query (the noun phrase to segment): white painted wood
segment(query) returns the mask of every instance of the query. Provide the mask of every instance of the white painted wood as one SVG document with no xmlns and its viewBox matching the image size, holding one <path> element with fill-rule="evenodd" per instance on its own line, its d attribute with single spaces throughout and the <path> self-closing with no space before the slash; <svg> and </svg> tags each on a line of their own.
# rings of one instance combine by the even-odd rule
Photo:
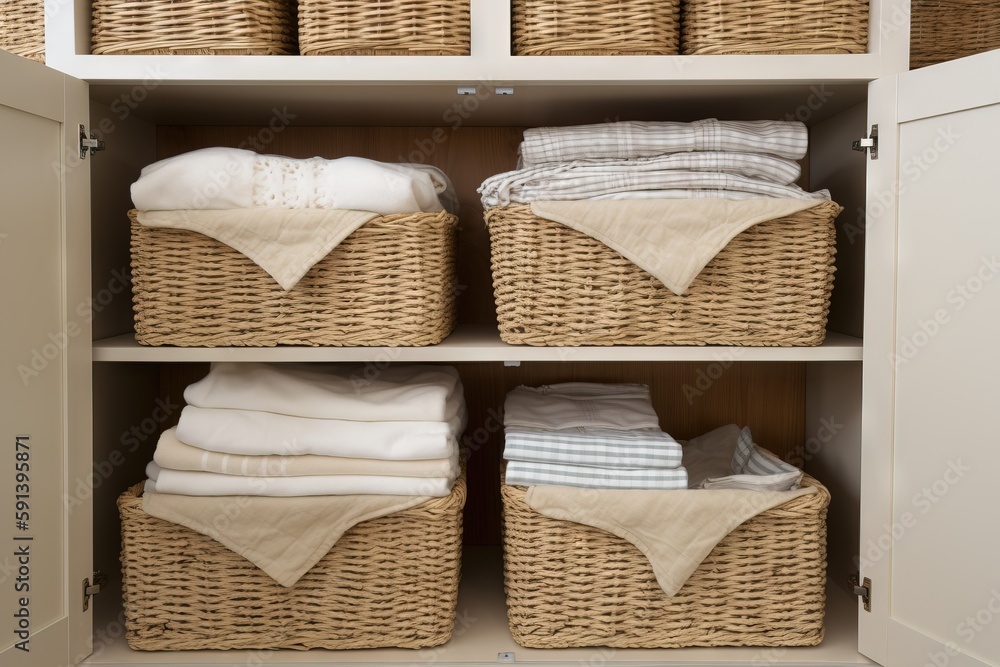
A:
<svg viewBox="0 0 1000 667">
<path fill-rule="evenodd" d="M 509 35 L 510 3 L 491 0 L 472 0 L 472 55 L 457 57 L 383 57 L 334 56 L 316 57 L 288 56 L 263 57 L 243 56 L 89 56 L 89 4 L 81 0 L 52 0 L 48 18 L 48 65 L 92 82 L 119 81 L 140 82 L 155 72 L 172 81 L 283 83 L 357 81 L 391 83 L 422 82 L 580 82 L 615 84 L 628 81 L 666 82 L 678 80 L 723 82 L 780 80 L 817 83 L 824 81 L 870 81 L 880 75 L 905 70 L 908 29 L 906 0 L 874 0 L 871 4 L 870 53 L 854 55 L 730 56 L 687 57 L 683 56 L 617 57 L 586 57 L 586 67 L 580 67 L 580 56 L 511 57 Z"/>
<path fill-rule="evenodd" d="M 466 547 L 463 560 L 463 574 L 458 601 L 456 629 L 451 641 L 440 647 L 417 650 L 389 649 L 338 651 L 235 651 L 139 652 L 130 650 L 122 638 L 117 609 L 109 609 L 107 615 L 97 620 L 98 634 L 103 636 L 92 659 L 83 664 L 95 667 L 154 665 L 162 667 L 216 667 L 236 665 L 267 665 L 271 667 L 302 665 L 496 665 L 498 652 L 515 652 L 517 665 L 564 666 L 623 664 L 639 667 L 670 664 L 712 667 L 747 667 L 791 665 L 798 667 L 842 667 L 873 664 L 856 652 L 856 635 L 852 616 L 853 600 L 843 591 L 832 587 L 828 589 L 829 610 L 824 641 L 817 647 L 779 648 L 731 647 L 663 650 L 592 648 L 551 650 L 525 649 L 514 642 L 508 630 L 502 582 L 502 565 L 499 551 L 494 547 Z"/>
<path fill-rule="evenodd" d="M 994 103 L 1000 93 L 1000 49 L 919 69 L 899 78 L 899 123 L 951 113 L 956 109 L 969 109 Z"/>
<path fill-rule="evenodd" d="M 86 503 L 71 514 L 67 501 L 70 479 L 85 477 L 90 464 L 90 327 L 75 317 L 74 306 L 89 290 L 85 275 L 74 273 L 89 266 L 89 165 L 78 163 L 78 123 L 87 123 L 87 86 L 10 54 L 0 53 L 0 122 L 5 159 L 0 162 L 0 188 L 6 208 L 0 239 L 0 276 L 4 285 L 3 311 L 9 315 L 0 348 L 4 400 L 0 404 L 5 474 L 0 477 L 0 507 L 7 519 L 0 576 L 4 581 L 0 612 L 10 629 L 0 641 L 0 657 L 4 665 L 65 664 L 84 647 L 89 634 L 77 631 L 89 619 L 82 611 L 82 573 L 90 568 L 91 513 Z M 28 624 L 20 621 L 27 608 Z"/>
<path fill-rule="evenodd" d="M 879 664 L 886 664 L 887 655 L 888 596 L 883 593 L 890 577 L 890 562 L 878 545 L 887 525 L 891 525 L 891 501 L 890 497 L 893 388 L 892 367 L 886 360 L 894 349 L 893 311 L 895 302 L 896 220 L 896 137 L 893 129 L 896 108 L 895 81 L 891 78 L 874 82 L 869 89 L 868 125 L 877 124 L 884 128 L 879 137 L 880 160 L 868 162 L 868 200 L 866 216 L 861 227 L 866 247 L 865 279 L 862 449 L 861 462 L 860 576 L 871 578 L 875 592 L 871 612 L 865 612 L 858 600 L 859 650 Z"/>
<path fill-rule="evenodd" d="M 953 643 L 940 643 L 896 621 L 891 621 L 889 626 L 890 640 L 890 654 L 889 665 L 902 665 L 944 667 L 991 667 L 997 663 L 984 662 L 959 651 L 959 646 Z"/>
<path fill-rule="evenodd" d="M 897 530 L 892 549 L 891 618 L 921 635 L 989 665 L 1000 665 L 1000 571 L 996 564 L 1000 541 L 992 509 L 1000 503 L 1000 488 L 991 472 L 1000 466 L 1000 449 L 994 446 L 997 377 L 1000 373 L 1000 356 L 996 352 L 996 334 L 1000 320 L 1000 256 L 1000 228 L 996 223 L 994 195 L 1000 171 L 994 159 L 1000 149 L 1000 85 L 978 85 L 982 63 L 1000 63 L 1000 58 L 973 57 L 912 73 L 931 90 L 952 90 L 932 108 L 922 102 L 910 109 L 911 96 L 902 97 L 911 75 L 900 76 L 900 117 L 910 119 L 899 125 L 899 161 L 902 183 L 899 196 L 898 267 L 895 349 L 896 383 L 893 486 L 893 524 Z M 915 664 L 894 655 L 915 655 L 913 643 L 890 633 L 889 667 Z M 960 92 L 955 81 L 980 88 L 975 95 Z M 960 664 L 956 655 L 948 664 Z"/>
<path fill-rule="evenodd" d="M 500 341 L 498 332 L 492 327 L 463 325 L 441 344 L 427 347 L 279 347 L 265 348 L 231 347 L 203 348 L 151 347 L 138 345 L 131 334 L 95 341 L 93 345 L 94 360 L 100 362 L 185 362 L 228 361 L 366 361 L 380 363 L 401 362 L 540 361 L 582 362 L 587 361 L 857 361 L 861 359 L 862 344 L 860 339 L 830 332 L 823 345 L 815 347 L 652 346 L 533 347 L 509 345 Z"/>
</svg>

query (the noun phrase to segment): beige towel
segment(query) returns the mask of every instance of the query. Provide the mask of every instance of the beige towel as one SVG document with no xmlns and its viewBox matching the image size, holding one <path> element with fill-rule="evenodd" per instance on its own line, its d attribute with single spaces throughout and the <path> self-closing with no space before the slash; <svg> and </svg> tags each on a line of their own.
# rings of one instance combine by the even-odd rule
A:
<svg viewBox="0 0 1000 667">
<path fill-rule="evenodd" d="M 532 212 L 540 217 L 560 223 L 600 241 L 655 277 L 675 294 L 683 295 L 704 267 L 737 235 L 755 224 L 784 217 L 823 203 L 815 200 L 762 198 L 747 200 L 710 199 L 535 202 L 531 204 Z"/>
<path fill-rule="evenodd" d="M 372 212 L 340 209 L 231 209 L 227 210 L 194 210 L 140 211 L 137 216 L 138 222 L 147 227 L 182 229 L 201 233 L 225 244 L 244 254 L 275 279 L 284 290 L 291 290 L 306 273 L 355 230 L 378 215 Z"/>
<path fill-rule="evenodd" d="M 546 485 L 529 486 L 525 501 L 536 512 L 555 519 L 571 521 L 603 529 L 630 542 L 649 559 L 658 583 L 669 597 L 675 595 L 704 559 L 721 540 L 743 522 L 759 513 L 803 495 L 816 492 L 814 486 L 786 492 L 730 490 L 691 490 L 663 491 L 588 489 Z"/>
<path fill-rule="evenodd" d="M 215 497 L 193 497 L 147 492 L 143 495 L 143 510 L 151 516 L 182 525 L 214 539 L 249 560 L 283 586 L 290 587 L 331 549 L 345 532 L 358 523 L 407 509 L 428 500 L 424 497 L 402 496 L 331 496 L 282 498 L 237 496 Z"/>
<path fill-rule="evenodd" d="M 219 453 L 198 448 L 181 442 L 176 435 L 176 427 L 163 432 L 159 439 L 154 454 L 154 460 L 160 467 L 177 470 L 209 472 L 232 475 L 269 477 L 327 475 L 377 475 L 430 478 L 445 477 L 455 478 L 460 473 L 457 447 L 450 458 L 414 460 L 403 461 L 312 455 L 243 455 Z"/>
</svg>

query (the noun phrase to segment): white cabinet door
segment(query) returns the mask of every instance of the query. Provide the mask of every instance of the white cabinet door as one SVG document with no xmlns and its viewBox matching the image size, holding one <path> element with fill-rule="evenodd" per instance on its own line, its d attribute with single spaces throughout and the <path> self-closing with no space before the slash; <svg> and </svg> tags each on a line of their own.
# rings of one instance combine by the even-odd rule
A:
<svg viewBox="0 0 1000 667">
<path fill-rule="evenodd" d="M 1000 665 L 1000 450 L 997 425 L 1000 414 L 1000 90 L 1000 51 L 906 73 L 872 87 L 872 120 L 880 125 L 880 156 L 870 169 L 865 375 L 866 398 L 865 457 L 861 570 L 873 583 L 873 612 L 859 610 L 861 651 L 888 667 L 974 667 Z"/>
<path fill-rule="evenodd" d="M 86 311 L 90 291 L 89 162 L 79 160 L 79 124 L 89 122 L 87 85 L 35 63 L 0 51 L 0 254 L 0 293 L 2 297 L 0 345 L 0 607 L 0 665 L 69 666 L 86 657 L 93 630 L 91 614 L 82 610 L 82 583 L 92 569 L 92 511 L 88 497 L 74 498 L 77 480 L 87 480 L 92 461 L 91 422 L 91 333 Z"/>
</svg>

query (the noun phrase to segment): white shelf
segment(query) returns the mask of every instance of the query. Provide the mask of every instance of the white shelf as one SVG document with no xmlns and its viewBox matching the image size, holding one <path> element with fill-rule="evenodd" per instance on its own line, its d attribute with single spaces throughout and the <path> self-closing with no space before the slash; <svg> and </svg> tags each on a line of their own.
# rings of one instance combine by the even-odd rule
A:
<svg viewBox="0 0 1000 667">
<path fill-rule="evenodd" d="M 243 347 L 152 347 L 139 345 L 131 334 L 95 341 L 93 347 L 93 360 L 97 362 L 209 362 L 213 361 L 264 362 L 521 362 L 674 361 L 708 362 L 753 361 L 860 361 L 862 357 L 862 339 L 830 332 L 822 346 L 810 347 L 671 346 L 539 347 L 509 345 L 500 341 L 497 331 L 492 327 L 462 326 L 441 344 L 425 347 L 306 347 L 290 346 L 263 348 Z"/>
<path fill-rule="evenodd" d="M 820 646 L 792 648 L 731 647 L 684 649 L 620 649 L 596 648 L 545 650 L 522 648 L 514 642 L 508 629 L 499 549 L 492 547 L 466 548 L 457 612 L 456 633 L 445 646 L 420 650 L 390 649 L 334 651 L 217 651 L 139 652 L 129 649 L 116 624 L 121 610 L 106 597 L 99 609 L 95 629 L 115 628 L 104 635 L 117 637 L 100 645 L 100 654 L 81 664 L 90 666 L 139 665 L 210 667 L 222 665 L 265 664 L 273 667 L 312 664 L 363 665 L 412 664 L 496 665 L 498 652 L 514 652 L 517 665 L 573 666 L 597 664 L 648 665 L 678 664 L 687 666 L 732 667 L 763 664 L 820 667 L 841 667 L 874 664 L 857 652 L 857 599 L 832 585 L 828 587 L 825 638 Z"/>
</svg>

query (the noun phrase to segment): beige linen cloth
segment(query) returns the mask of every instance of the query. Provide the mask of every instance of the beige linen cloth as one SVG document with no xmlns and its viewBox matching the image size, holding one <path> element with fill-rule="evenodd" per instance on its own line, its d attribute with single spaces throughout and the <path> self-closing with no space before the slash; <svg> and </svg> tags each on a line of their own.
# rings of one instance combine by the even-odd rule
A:
<svg viewBox="0 0 1000 667">
<path fill-rule="evenodd" d="M 303 497 L 259 497 L 237 496 L 208 498 L 143 492 L 143 510 L 149 515 L 184 526 L 212 538 L 253 563 L 283 586 L 290 587 L 315 564 L 326 555 L 344 533 L 358 523 L 407 509 L 429 500 L 425 497 L 368 495 Z"/>
<path fill-rule="evenodd" d="M 230 209 L 226 210 L 189 210 L 137 211 L 137 220 L 141 225 L 157 228 L 180 229 L 201 233 L 229 246 L 245 255 L 275 279 L 284 290 L 291 290 L 308 271 L 358 228 L 378 215 L 374 212 L 339 209 Z"/>
<path fill-rule="evenodd" d="M 655 277 L 676 295 L 683 295 L 704 267 L 737 235 L 755 224 L 784 217 L 825 202 L 813 200 L 762 198 L 747 200 L 714 199 L 589 201 L 552 201 L 531 203 L 531 210 L 537 216 L 560 223 L 600 241 Z"/>
<path fill-rule="evenodd" d="M 536 485 L 528 488 L 525 501 L 533 510 L 551 518 L 579 523 L 602 529 L 630 542 L 649 559 L 657 581 L 667 596 L 675 595 L 691 575 L 719 542 L 743 522 L 764 511 L 816 490 L 813 486 L 785 492 L 733 490 L 686 490 L 664 491 L 589 489 L 547 485 Z"/>
</svg>

